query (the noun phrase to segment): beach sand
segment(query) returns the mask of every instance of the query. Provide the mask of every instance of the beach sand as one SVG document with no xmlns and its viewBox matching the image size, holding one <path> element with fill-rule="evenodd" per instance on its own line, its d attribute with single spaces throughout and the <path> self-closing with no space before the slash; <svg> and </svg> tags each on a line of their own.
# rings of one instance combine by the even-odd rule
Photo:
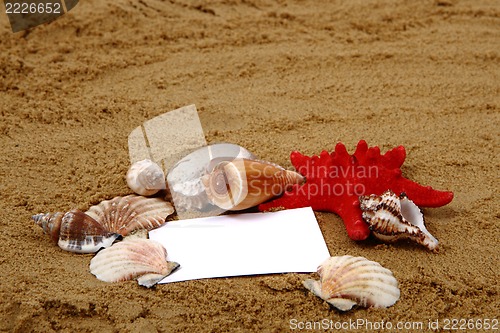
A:
<svg viewBox="0 0 500 333">
<path fill-rule="evenodd" d="M 0 169 L 1 183 L 0 330 L 8 332 L 281 332 L 321 325 L 337 332 L 338 323 L 357 323 L 346 330 L 359 332 L 390 331 L 381 323 L 391 322 L 392 331 L 425 332 L 438 322 L 440 329 L 453 328 L 451 319 L 458 319 L 457 328 L 470 319 L 488 321 L 499 329 L 499 209 L 498 186 L 499 172 L 500 4 L 494 0 L 397 1 L 393 0 L 317 1 L 220 0 L 216 1 L 108 1 L 86 0 L 54 22 L 13 34 L 3 8 L 0 17 Z M 331 255 L 363 256 L 392 270 L 402 291 L 399 302 L 387 309 L 358 309 L 342 314 L 304 289 L 302 281 L 316 274 L 286 274 L 210 279 L 162 285 L 146 290 L 134 281 L 110 284 L 99 281 L 88 271 L 92 255 L 78 255 L 60 250 L 30 218 L 35 213 L 86 209 L 102 200 L 131 193 L 124 177 L 129 166 L 127 136 L 136 127 L 161 113 L 195 103 L 208 143 L 229 142 L 242 145 L 263 159 L 291 168 L 289 153 L 296 150 L 309 155 L 331 150 L 342 141 L 351 154 L 361 138 L 384 152 L 402 144 L 408 153 L 402 170 L 404 176 L 425 185 L 454 192 L 455 198 L 447 207 L 423 209 L 428 230 L 441 241 L 439 253 L 433 253 L 416 244 L 404 242 L 388 245 L 373 239 L 357 243 L 349 239 L 341 219 L 333 213 L 315 213 Z M 415 328 L 398 330 L 397 324 Z"/>
</svg>

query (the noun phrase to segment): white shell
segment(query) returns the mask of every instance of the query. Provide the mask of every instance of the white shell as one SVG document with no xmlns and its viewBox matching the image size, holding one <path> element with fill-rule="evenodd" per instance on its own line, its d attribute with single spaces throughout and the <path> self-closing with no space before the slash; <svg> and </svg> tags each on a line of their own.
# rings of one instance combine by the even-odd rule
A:
<svg viewBox="0 0 500 333">
<path fill-rule="evenodd" d="M 106 230 L 117 233 L 123 236 L 127 236 L 131 232 L 138 229 L 143 229 L 150 230 L 158 227 L 164 224 L 167 217 L 174 212 L 172 205 L 161 198 L 150 198 L 134 195 L 130 195 L 123 197 L 116 197 L 110 200 L 103 201 L 97 205 L 91 207 L 86 213 L 106 228 Z"/>
<path fill-rule="evenodd" d="M 164 172 L 160 166 L 154 162 L 148 159 L 142 160 L 132 164 L 127 173 L 126 178 L 128 186 L 137 194 L 147 196 L 153 195 L 159 191 L 166 188 L 166 184 Z"/>
<path fill-rule="evenodd" d="M 438 240 L 428 232 L 425 226 L 424 216 L 420 210 L 404 193 L 399 197 L 391 191 L 389 189 L 380 196 L 373 195 L 360 197 L 360 207 L 363 212 L 362 217 L 369 225 L 375 237 L 387 242 L 393 242 L 402 239 L 410 239 L 424 246 L 430 250 L 437 250 L 438 246 Z"/>
<path fill-rule="evenodd" d="M 112 246 L 97 253 L 90 263 L 90 272 L 96 276 L 99 280 L 106 282 L 117 282 L 137 279 L 140 286 L 151 287 L 170 274 L 174 270 L 179 267 L 179 263 L 167 261 L 167 251 L 160 243 L 147 239 L 134 237 L 132 238 L 125 238 L 123 242 L 116 243 Z"/>
<path fill-rule="evenodd" d="M 318 267 L 319 280 L 308 279 L 303 282 L 304 286 L 316 295 L 343 312 L 349 310 L 355 305 L 365 307 L 388 307 L 393 305 L 400 297 L 400 292 L 397 281 L 394 277 L 391 271 L 383 267 L 378 263 L 362 257 L 345 256 L 330 257 Z"/>
</svg>

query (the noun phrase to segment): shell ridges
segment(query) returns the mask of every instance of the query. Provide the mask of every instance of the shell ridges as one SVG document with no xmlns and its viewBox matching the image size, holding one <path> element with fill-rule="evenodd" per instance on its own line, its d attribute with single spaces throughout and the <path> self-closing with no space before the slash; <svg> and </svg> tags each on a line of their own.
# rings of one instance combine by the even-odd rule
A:
<svg viewBox="0 0 500 333">
<path fill-rule="evenodd" d="M 160 226 L 165 223 L 165 219 L 174 212 L 172 205 L 161 198 L 149 198 L 133 195 L 129 195 L 124 197 L 116 197 L 110 200 L 103 201 L 99 204 L 91 207 L 86 213 L 104 226 L 107 230 L 121 234 L 122 236 L 126 236 L 134 230 L 141 229 L 145 229 L 150 230 Z"/>
<path fill-rule="evenodd" d="M 397 282 L 391 271 L 383 267 L 378 263 L 366 259 L 362 257 L 344 256 L 338 256 L 336 257 L 331 257 L 322 263 L 318 269 L 320 280 L 309 279 L 304 281 L 304 286 L 316 295 L 342 311 L 346 311 L 352 308 L 355 304 L 365 307 L 387 307 L 391 306 L 399 299 L 400 293 Z"/>
<path fill-rule="evenodd" d="M 125 238 L 125 240 L 99 252 L 91 261 L 90 266 L 90 271 L 100 280 L 106 282 L 117 282 L 138 279 L 139 284 L 148 287 L 152 286 L 168 275 L 179 266 L 177 263 L 167 261 L 167 250 L 159 243 L 148 239 L 136 238 Z"/>
</svg>

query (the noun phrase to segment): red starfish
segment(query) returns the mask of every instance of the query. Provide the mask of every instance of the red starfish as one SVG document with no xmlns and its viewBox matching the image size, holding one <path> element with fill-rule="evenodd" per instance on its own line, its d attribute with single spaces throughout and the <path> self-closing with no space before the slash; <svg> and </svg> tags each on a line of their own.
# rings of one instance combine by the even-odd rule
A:
<svg viewBox="0 0 500 333">
<path fill-rule="evenodd" d="M 435 190 L 429 186 L 425 187 L 403 177 L 400 168 L 406 157 L 405 147 L 399 146 L 381 155 L 379 147 L 369 147 L 363 139 L 358 143 L 356 150 L 353 155 L 349 155 L 344 144 L 338 143 L 331 154 L 325 151 L 318 156 L 305 156 L 296 151 L 291 153 L 291 161 L 297 171 L 306 177 L 306 183 L 302 185 L 294 185 L 291 191 L 285 192 L 283 196 L 275 200 L 259 205 L 259 210 L 264 211 L 274 207 L 295 208 L 310 206 L 315 210 L 333 212 L 339 215 L 343 220 L 349 237 L 354 240 L 365 240 L 369 235 L 370 231 L 367 224 L 363 221 L 358 199 L 360 195 L 380 194 L 389 189 L 398 194 L 404 192 L 417 206 L 432 207 L 438 207 L 448 204 L 453 198 L 453 193 Z"/>
</svg>

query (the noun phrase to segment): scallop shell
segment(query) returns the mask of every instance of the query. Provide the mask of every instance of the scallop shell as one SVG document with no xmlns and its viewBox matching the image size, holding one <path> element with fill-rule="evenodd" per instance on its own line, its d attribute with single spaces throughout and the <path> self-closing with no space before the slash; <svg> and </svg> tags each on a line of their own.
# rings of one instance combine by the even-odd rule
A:
<svg viewBox="0 0 500 333">
<path fill-rule="evenodd" d="M 102 248 L 111 246 L 114 241 L 122 236 L 128 236 L 131 232 L 142 229 L 149 230 L 163 225 L 168 215 L 172 214 L 174 210 L 171 204 L 159 198 L 149 198 L 133 195 L 122 197 L 116 197 L 111 200 L 103 201 L 99 204 L 91 207 L 86 213 L 76 210 L 65 213 L 39 214 L 32 216 L 33 221 L 42 228 L 62 249 L 73 252 L 88 253 L 95 252 Z"/>
<path fill-rule="evenodd" d="M 199 216 L 214 216 L 222 212 L 212 205 L 208 199 L 205 192 L 205 188 L 202 182 L 202 177 L 211 171 L 216 163 L 225 160 L 232 160 L 235 158 L 245 158 L 254 159 L 257 157 L 244 148 L 238 145 L 225 143 L 219 143 L 200 148 L 192 152 L 177 162 L 167 174 L 167 180 L 174 204 L 180 217 L 184 212 L 189 213 L 199 213 Z"/>
<path fill-rule="evenodd" d="M 209 174 L 202 178 L 208 198 L 215 205 L 226 210 L 241 210 L 253 207 L 274 197 L 278 196 L 295 184 L 304 184 L 305 178 L 297 172 L 286 170 L 280 166 L 269 162 L 247 159 L 235 159 L 231 161 L 223 161 L 217 164 Z"/>
<path fill-rule="evenodd" d="M 303 282 L 304 286 L 316 295 L 343 312 L 349 310 L 354 306 L 357 305 L 364 307 L 388 307 L 393 305 L 400 297 L 400 292 L 397 281 L 390 270 L 383 267 L 378 263 L 362 257 L 345 256 L 330 257 L 318 267 L 319 280 L 308 279 Z"/>
<path fill-rule="evenodd" d="M 402 239 L 409 239 L 424 246 L 428 249 L 434 251 L 438 250 L 438 240 L 428 232 L 425 226 L 424 216 L 419 208 L 403 193 L 399 197 L 391 191 L 389 189 L 380 196 L 373 195 L 360 197 L 360 206 L 363 218 L 369 225 L 375 237 L 387 242 L 393 242 Z"/>
<path fill-rule="evenodd" d="M 63 249 L 67 251 L 81 253 L 88 253 L 97 252 L 99 249 L 111 246 L 114 241 L 122 236 L 109 231 L 91 217 L 82 212 L 77 210 L 73 210 L 64 214 L 60 213 L 37 214 L 32 217 L 35 223 L 43 228 L 44 232 L 50 235 L 53 240 Z"/>
<path fill-rule="evenodd" d="M 160 190 L 166 189 L 166 184 L 164 172 L 160 166 L 154 162 L 148 159 L 142 160 L 132 164 L 127 173 L 126 178 L 128 186 L 137 194 L 145 196 L 155 195 Z"/>
<path fill-rule="evenodd" d="M 116 197 L 110 200 L 103 201 L 97 205 L 91 207 L 86 213 L 88 215 L 104 226 L 108 230 L 126 236 L 131 232 L 138 229 L 143 229 L 150 230 L 160 226 L 165 223 L 165 219 L 174 212 L 172 205 L 160 198 L 150 198 L 134 195 L 129 195 L 124 197 Z"/>
<path fill-rule="evenodd" d="M 126 238 L 125 240 L 99 252 L 90 262 L 90 272 L 100 280 L 106 282 L 117 282 L 137 279 L 139 285 L 150 288 L 179 267 L 179 263 L 167 261 L 167 250 L 159 243 L 148 239 L 136 238 Z"/>
</svg>

